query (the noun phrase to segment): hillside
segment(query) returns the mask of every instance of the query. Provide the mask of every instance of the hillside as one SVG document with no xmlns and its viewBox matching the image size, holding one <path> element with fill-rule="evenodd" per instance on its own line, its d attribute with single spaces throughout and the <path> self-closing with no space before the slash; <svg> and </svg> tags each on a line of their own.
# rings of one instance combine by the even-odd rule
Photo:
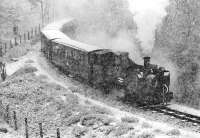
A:
<svg viewBox="0 0 200 138">
<path fill-rule="evenodd" d="M 83 91 L 92 92 L 94 93 L 98 91 L 81 84 L 70 78 L 59 74 L 58 70 L 48 63 L 46 59 L 38 51 L 39 44 L 36 44 L 34 49 L 24 56 L 16 59 L 17 61 L 8 64 L 8 68 L 13 69 L 8 71 L 9 76 L 5 82 L 1 83 L 1 99 L 4 106 L 9 103 L 11 112 L 16 111 L 17 112 L 18 128 L 17 134 L 24 135 L 24 125 L 23 121 L 26 116 L 28 118 L 29 130 L 29 136 L 34 137 L 39 136 L 39 130 L 38 123 L 42 122 L 44 135 L 47 136 L 55 137 L 57 128 L 60 128 L 61 137 L 65 138 L 83 137 L 87 138 L 94 137 L 104 137 L 145 138 L 164 138 L 177 137 L 186 138 L 190 137 L 197 138 L 200 136 L 192 132 L 183 130 L 160 122 L 148 120 L 131 112 L 123 111 L 125 107 L 121 106 L 122 109 L 109 106 L 103 103 L 85 96 Z M 9 133 L 17 133 L 14 131 L 10 130 Z M 12 120 L 11 125 L 12 127 Z"/>
</svg>

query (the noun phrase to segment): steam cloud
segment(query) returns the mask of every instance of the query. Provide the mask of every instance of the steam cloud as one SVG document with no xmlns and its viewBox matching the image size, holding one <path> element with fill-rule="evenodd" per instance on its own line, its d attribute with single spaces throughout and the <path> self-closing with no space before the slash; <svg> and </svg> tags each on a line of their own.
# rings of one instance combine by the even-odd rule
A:
<svg viewBox="0 0 200 138">
<path fill-rule="evenodd" d="M 165 67 L 170 70 L 172 78 L 172 85 L 176 78 L 176 68 L 169 59 L 165 56 L 163 51 L 153 50 L 154 44 L 155 31 L 159 25 L 161 25 L 163 19 L 167 14 L 165 9 L 169 4 L 169 0 L 58 0 L 56 8 L 56 16 L 59 20 L 65 17 L 73 17 L 77 20 L 75 34 L 74 36 L 76 40 L 90 44 L 99 46 L 103 48 L 107 48 L 125 51 L 129 52 L 131 58 L 137 63 L 143 64 L 142 57 L 147 55 L 152 57 L 152 62 L 155 64 L 161 65 Z"/>
<path fill-rule="evenodd" d="M 168 6 L 169 2 L 168 0 L 58 0 L 56 3 L 56 17 L 59 19 L 65 17 L 71 16 L 75 18 L 80 22 L 78 31 L 76 39 L 83 42 L 91 44 L 100 46 L 103 48 L 110 48 L 120 50 L 128 51 L 133 59 L 137 62 L 141 62 L 141 54 L 146 55 L 151 55 L 154 44 L 154 34 L 157 27 L 162 21 L 166 14 L 165 8 Z M 109 32 L 113 33 L 114 31 L 114 36 L 110 35 Z M 124 28 L 126 24 L 127 28 Z M 142 43 L 137 43 L 140 41 Z"/>
<path fill-rule="evenodd" d="M 158 25 L 159 25 L 162 23 L 162 19 L 166 16 L 167 13 L 165 9 L 169 4 L 169 1 L 167 0 L 129 0 L 130 5 L 129 8 L 132 13 L 134 13 L 134 19 L 137 24 L 138 29 L 138 33 L 137 36 L 141 42 L 141 46 L 143 50 L 143 53 L 148 54 L 150 54 L 152 51 L 154 45 L 155 31 Z"/>
</svg>

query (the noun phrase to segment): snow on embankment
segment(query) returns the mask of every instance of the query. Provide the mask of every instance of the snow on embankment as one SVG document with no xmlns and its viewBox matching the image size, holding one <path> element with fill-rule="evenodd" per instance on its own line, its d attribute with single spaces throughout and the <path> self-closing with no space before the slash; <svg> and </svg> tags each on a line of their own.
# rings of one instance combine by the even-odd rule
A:
<svg viewBox="0 0 200 138">
<path fill-rule="evenodd" d="M 111 107 L 105 104 L 95 100 L 86 97 L 80 94 L 76 93 L 73 93 L 79 98 L 79 102 L 82 103 L 86 103 L 100 108 L 110 112 L 112 117 L 116 122 L 116 123 L 109 125 L 110 132 L 109 136 L 121 135 L 134 135 L 138 136 L 143 135 L 151 135 L 152 133 L 153 137 L 151 138 L 169 138 L 173 136 L 175 136 L 183 138 L 199 138 L 200 136 L 200 135 L 196 134 L 195 133 L 182 130 L 175 129 L 174 127 L 168 125 L 153 121 L 150 121 L 146 119 L 128 112 L 123 111 L 119 109 Z M 46 61 L 43 57 L 41 57 L 39 53 L 35 52 L 31 52 L 16 62 L 9 65 L 11 68 L 11 66 L 16 67 L 16 65 L 20 65 L 22 63 L 23 66 L 31 66 L 37 68 L 37 71 L 34 73 L 38 76 L 46 76 L 46 79 L 48 82 L 57 84 L 64 88 L 66 90 L 66 94 L 70 92 L 71 91 L 69 86 L 74 84 L 67 84 L 59 78 L 59 75 L 55 73 L 57 72 L 52 69 L 51 69 Z M 93 129 L 89 131 L 92 131 L 94 134 L 98 131 L 102 131 L 104 132 L 105 130 L 99 126 L 94 126 L 98 128 L 94 131 L 93 128 L 88 127 L 86 128 Z M 56 92 L 56 98 L 60 96 L 60 100 L 64 101 L 67 100 L 65 96 Z M 126 132 L 121 132 L 120 129 L 121 129 Z M 14 69 L 15 70 L 21 67 L 18 67 Z M 54 92 L 55 95 L 55 91 L 51 91 Z M 93 125 L 90 126 L 94 127 Z M 79 128 L 74 128 L 76 129 L 80 128 L 78 127 Z M 126 123 L 129 122 L 128 124 Z M 133 132 L 135 133 L 130 133 Z"/>
<path fill-rule="evenodd" d="M 115 120 L 114 123 L 110 123 L 106 126 L 101 126 L 101 124 L 97 124 L 93 122 L 92 118 L 99 117 L 103 120 L 100 116 L 98 116 L 88 113 L 91 115 L 82 116 L 78 119 L 78 123 L 71 127 L 73 128 L 72 135 L 73 133 L 77 134 L 77 131 L 87 131 L 85 135 L 87 136 L 90 132 L 98 137 L 98 132 L 102 135 L 105 131 L 105 135 L 112 137 L 121 136 L 125 136 L 129 137 L 134 135 L 137 138 L 148 136 L 151 138 L 168 138 L 172 137 L 191 138 L 199 138 L 200 135 L 189 131 L 179 130 L 169 125 L 153 121 L 150 121 L 137 115 L 131 114 L 133 113 L 123 111 L 119 109 L 111 107 L 103 103 L 86 97 L 82 95 L 78 93 L 74 93 L 78 98 L 79 103 L 89 103 L 94 106 L 102 108 L 111 112 L 110 116 Z M 66 90 L 61 93 L 56 92 L 58 91 L 51 90 L 51 94 L 49 94 L 49 90 L 44 92 L 48 95 L 55 94 L 58 99 L 62 101 L 67 102 L 67 98 L 63 93 L 69 94 L 69 92 L 71 93 L 72 91 L 69 86 L 74 85 L 74 83 L 70 82 L 70 79 L 66 78 L 69 82 L 67 83 L 61 79 L 58 74 L 54 71 L 50 67 L 44 58 L 40 56 L 39 52 L 35 51 L 29 52 L 26 56 L 19 58 L 18 62 L 8 64 L 7 67 L 10 75 L 17 71 L 20 68 L 26 66 L 32 66 L 38 69 L 34 73 L 38 76 L 46 76 L 46 81 L 55 83 L 59 85 Z M 20 85 L 15 85 L 15 92 L 18 87 L 25 83 L 17 80 L 13 82 L 20 82 Z M 33 88 L 39 86 L 37 83 Z M 26 88 L 24 92 L 28 92 Z M 58 28 L 62 28 L 58 25 L 57 30 Z M 26 87 L 30 87 L 27 84 Z M 19 88 L 19 92 L 23 92 L 20 90 Z M 60 24 L 61 26 L 64 24 Z M 63 120 L 64 122 L 67 120 Z M 38 88 L 41 89 L 42 87 Z M 64 110 L 67 111 L 68 109 Z M 12 85 L 12 83 L 9 84 Z"/>
</svg>

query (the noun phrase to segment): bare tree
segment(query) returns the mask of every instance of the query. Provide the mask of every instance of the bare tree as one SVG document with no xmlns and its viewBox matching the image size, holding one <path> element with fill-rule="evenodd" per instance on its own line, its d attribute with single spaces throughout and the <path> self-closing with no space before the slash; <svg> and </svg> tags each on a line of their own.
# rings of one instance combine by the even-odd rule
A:
<svg viewBox="0 0 200 138">
<path fill-rule="evenodd" d="M 48 0 L 28 0 L 35 6 L 40 6 L 41 12 L 41 23 L 43 27 L 45 24 L 45 23 L 49 22 L 50 18 L 50 11 L 49 13 L 50 7 L 50 1 Z"/>
</svg>

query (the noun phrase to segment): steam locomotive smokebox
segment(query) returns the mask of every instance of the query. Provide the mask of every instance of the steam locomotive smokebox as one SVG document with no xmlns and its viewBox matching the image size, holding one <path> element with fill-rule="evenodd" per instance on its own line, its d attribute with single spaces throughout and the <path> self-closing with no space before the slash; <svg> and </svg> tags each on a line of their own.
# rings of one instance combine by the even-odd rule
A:
<svg viewBox="0 0 200 138">
<path fill-rule="evenodd" d="M 144 59 L 144 67 L 147 68 L 148 68 L 150 64 L 150 60 L 151 58 L 147 56 L 147 57 L 142 58 Z"/>
</svg>

